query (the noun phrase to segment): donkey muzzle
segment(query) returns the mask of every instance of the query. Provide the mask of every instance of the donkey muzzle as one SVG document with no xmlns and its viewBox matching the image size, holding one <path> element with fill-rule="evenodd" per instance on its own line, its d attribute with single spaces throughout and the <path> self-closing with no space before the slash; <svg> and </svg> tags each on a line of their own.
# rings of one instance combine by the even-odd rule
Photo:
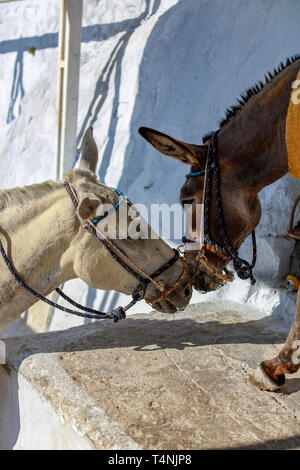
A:
<svg viewBox="0 0 300 470">
<path fill-rule="evenodd" d="M 186 262 L 182 260 L 178 260 L 181 264 L 181 271 L 179 275 L 175 280 L 172 285 L 165 285 L 165 288 L 163 292 L 160 292 L 158 296 L 153 298 L 145 298 L 146 302 L 150 304 L 154 308 L 159 311 L 166 313 L 173 313 L 184 310 L 188 304 L 192 295 L 192 287 L 188 271 L 188 267 Z"/>
</svg>

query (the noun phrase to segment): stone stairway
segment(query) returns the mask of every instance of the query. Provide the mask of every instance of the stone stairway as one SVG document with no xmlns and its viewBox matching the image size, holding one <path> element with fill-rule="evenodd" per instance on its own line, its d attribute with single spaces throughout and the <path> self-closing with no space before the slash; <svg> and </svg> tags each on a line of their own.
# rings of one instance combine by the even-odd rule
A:
<svg viewBox="0 0 300 470">
<path fill-rule="evenodd" d="M 228 301 L 214 301 L 189 306 L 184 312 L 173 316 L 156 313 L 134 315 L 116 324 L 104 321 L 60 331 L 5 339 L 7 363 L 0 368 L 0 448 L 31 449 L 278 449 L 286 448 L 300 449 L 300 374 L 289 377 L 284 387 L 275 393 L 262 392 L 248 382 L 249 375 L 262 359 L 273 357 L 284 342 L 292 316 L 264 316 L 262 312 Z"/>
</svg>

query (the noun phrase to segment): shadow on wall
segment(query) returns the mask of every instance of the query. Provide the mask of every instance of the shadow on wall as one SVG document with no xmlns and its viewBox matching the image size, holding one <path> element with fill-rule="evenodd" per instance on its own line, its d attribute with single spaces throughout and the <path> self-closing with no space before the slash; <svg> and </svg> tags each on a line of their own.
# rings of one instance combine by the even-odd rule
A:
<svg viewBox="0 0 300 470">
<path fill-rule="evenodd" d="M 6 122 L 8 124 L 15 119 L 15 106 L 18 98 L 20 98 L 18 113 L 19 115 L 21 112 L 21 104 L 22 100 L 25 95 L 25 91 L 23 83 L 23 54 L 30 51 L 34 53 L 39 50 L 51 48 L 56 48 L 58 44 L 58 36 L 57 32 L 52 34 L 47 34 L 37 37 L 38 36 L 9 40 L 0 42 L 0 54 L 12 53 L 16 52 L 16 58 L 14 68 L 12 83 L 11 85 L 10 100 Z"/>
<path fill-rule="evenodd" d="M 124 34 L 115 47 L 102 73 L 97 82 L 93 99 L 90 105 L 78 136 L 78 147 L 80 144 L 82 136 L 87 126 L 94 123 L 106 98 L 110 76 L 115 66 L 117 67 L 117 71 L 115 84 L 116 90 L 116 102 L 118 98 L 117 90 L 119 86 L 120 78 L 121 63 L 123 55 L 131 35 L 146 17 L 155 13 L 159 7 L 161 0 L 155 0 L 151 12 L 150 9 L 151 0 L 146 0 L 146 5 L 144 13 L 140 17 L 111 24 L 100 24 L 84 27 L 82 30 L 82 42 L 103 41 L 124 31 Z M 0 42 L 0 54 L 11 53 L 17 52 L 14 68 L 13 77 L 11 88 L 9 107 L 7 117 L 7 124 L 15 119 L 15 107 L 18 97 L 21 101 L 25 95 L 25 91 L 23 83 L 23 57 L 24 53 L 34 53 L 40 50 L 58 47 L 58 33 L 50 33 L 38 36 L 8 40 Z M 100 93 L 102 96 L 101 100 L 94 110 L 93 108 Z M 21 114 L 21 102 L 17 113 Z M 81 149 L 77 149 L 77 158 Z M 88 125 L 89 118 L 91 120 Z"/>
<path fill-rule="evenodd" d="M 15 65 L 14 69 L 13 80 L 10 96 L 10 102 L 7 117 L 7 124 L 11 122 L 15 118 L 14 114 L 14 110 L 15 104 L 20 93 L 20 99 L 22 100 L 25 94 L 23 83 L 23 51 L 19 50 L 17 53 Z M 18 114 L 20 115 L 21 111 L 21 103 L 19 106 Z"/>
<path fill-rule="evenodd" d="M 225 109 L 233 103 L 240 93 L 263 77 L 265 73 L 287 57 L 299 52 L 298 21 L 300 6 L 291 0 L 286 0 L 282 9 L 282 1 L 266 0 L 262 3 L 258 0 L 247 2 L 236 0 L 225 3 L 221 0 L 195 2 L 191 0 L 184 0 L 166 11 L 159 19 L 147 41 L 140 67 L 139 91 L 131 121 L 131 138 L 126 153 L 126 168 L 130 168 L 130 172 L 124 172 L 120 185 L 126 190 L 144 168 L 145 160 L 139 157 L 145 153 L 153 156 L 153 152 L 137 134 L 138 126 L 143 125 L 157 127 L 191 141 L 200 143 L 203 134 L 217 127 L 218 120 L 224 117 Z M 119 102 L 120 75 L 122 60 L 131 35 L 143 21 L 156 13 L 162 0 L 146 0 L 144 12 L 139 17 L 110 24 L 100 24 L 84 27 L 82 31 L 82 42 L 103 41 L 123 32 L 95 85 L 94 95 L 89 105 L 78 135 L 78 152 L 82 135 L 88 125 L 95 122 L 106 98 L 109 78 L 116 67 L 115 98 L 109 130 L 109 138 L 99 175 L 103 179 L 109 161 L 116 128 L 116 113 Z M 0 54 L 17 52 L 11 88 L 11 97 L 7 118 L 8 123 L 14 118 L 16 98 L 25 96 L 23 81 L 23 54 L 30 50 L 40 50 L 58 47 L 58 33 L 50 33 L 45 35 L 8 40 L 0 42 Z M 170 160 L 160 157 L 164 168 L 170 165 Z"/>
<path fill-rule="evenodd" d="M 161 166 L 161 177 L 153 182 L 153 194 L 166 185 L 165 174 L 169 175 L 166 200 L 161 201 L 177 200 L 179 196 L 179 187 L 177 183 L 176 174 L 182 177 L 178 167 L 170 158 L 160 155 L 138 135 L 138 127 L 143 126 L 152 127 L 189 142 L 201 144 L 203 135 L 218 128 L 218 122 L 225 117 L 225 109 L 237 103 L 237 99 L 243 91 L 263 78 L 265 73 L 273 68 L 288 57 L 300 51 L 298 20 L 300 13 L 300 5 L 290 0 L 283 1 L 286 7 L 282 8 L 282 2 L 271 0 L 246 2 L 241 0 L 233 0 L 226 2 L 221 0 L 207 1 L 185 0 L 172 7 L 160 17 L 147 42 L 140 67 L 139 90 L 131 123 L 129 143 L 126 152 L 123 175 L 119 184 L 132 198 L 136 195 L 145 193 L 143 186 L 139 184 L 139 176 L 146 171 L 152 172 L 153 164 Z"/>
<path fill-rule="evenodd" d="M 160 17 L 147 40 L 139 72 L 139 89 L 130 123 L 130 139 L 125 153 L 124 170 L 118 186 L 134 200 L 141 202 L 173 203 L 178 200 L 179 189 L 183 182 L 183 169 L 181 164 L 159 154 L 137 134 L 140 125 L 157 128 L 183 140 L 200 143 L 203 134 L 217 128 L 219 119 L 224 117 L 225 109 L 234 104 L 240 93 L 255 83 L 287 57 L 300 51 L 298 18 L 300 14 L 300 4 L 291 0 L 254 0 L 250 2 L 235 0 L 230 1 L 186 0 L 176 4 Z M 108 94 L 109 78 L 115 69 L 115 96 L 109 124 L 108 138 L 99 171 L 100 180 L 104 179 L 110 161 L 116 129 L 122 64 L 126 48 L 135 29 L 139 27 L 143 20 L 157 12 L 161 2 L 146 0 L 145 10 L 140 17 L 112 24 L 89 26 L 83 29 L 82 42 L 101 41 L 123 32 L 96 83 L 93 97 L 88 107 L 78 135 L 78 157 L 80 141 L 86 127 L 96 121 Z M 16 96 L 25 92 L 22 83 L 22 60 L 24 51 L 34 47 L 37 51 L 48 47 L 57 47 L 58 34 L 47 34 L 43 36 L 0 42 L 0 53 L 17 52 L 15 71 L 13 78 L 9 116 L 13 119 Z M 88 295 L 89 303 L 94 303 L 95 291 L 90 289 Z M 145 187 L 146 178 L 152 179 L 150 190 Z M 117 294 L 107 307 L 114 307 L 117 300 Z M 107 303 L 104 295 L 101 309 Z M 161 170 L 153 173 L 153 165 Z"/>
<path fill-rule="evenodd" d="M 117 111 L 120 100 L 120 89 L 122 62 L 126 48 L 131 37 L 135 30 L 141 25 L 142 21 L 154 15 L 160 6 L 161 0 L 155 0 L 150 11 L 151 1 L 147 0 L 144 11 L 139 17 L 124 21 L 124 29 L 114 32 L 116 33 L 124 30 L 124 34 L 119 40 L 115 46 L 97 81 L 93 97 L 88 109 L 77 138 L 77 149 L 76 162 L 79 157 L 81 146 L 81 140 L 85 131 L 88 126 L 93 126 L 104 104 L 107 97 L 111 74 L 115 68 L 114 89 L 114 98 L 108 131 L 108 140 L 103 155 L 99 172 L 100 181 L 104 181 L 107 168 L 108 168 L 114 141 L 117 123 Z"/>
<path fill-rule="evenodd" d="M 124 167 L 118 186 L 133 200 L 143 203 L 173 203 L 178 201 L 180 188 L 183 182 L 184 165 L 159 154 L 138 135 L 138 127 L 143 126 L 153 127 L 180 139 L 195 143 L 201 143 L 203 135 L 218 127 L 218 122 L 224 117 L 226 109 L 235 103 L 241 92 L 254 84 L 287 57 L 299 52 L 298 18 L 300 13 L 300 6 L 290 0 L 286 0 L 284 11 L 281 2 L 272 0 L 246 2 L 239 0 L 224 3 L 220 0 L 208 1 L 185 0 L 174 5 L 159 18 L 147 40 L 139 70 L 139 86 L 130 123 L 130 139 L 125 152 Z M 119 100 L 121 64 L 131 32 L 127 31 L 116 47 L 116 57 L 112 55 L 107 66 L 111 73 L 115 63 L 116 70 L 114 103 L 110 119 L 108 139 L 99 171 L 100 180 L 104 180 L 112 154 L 113 143 L 115 138 Z M 108 85 L 102 82 L 103 74 L 98 79 L 93 100 L 89 108 L 95 103 L 101 88 Z M 89 119 L 94 123 L 100 110 L 98 106 L 94 115 L 87 114 L 80 133 L 80 138 Z M 104 296 L 101 308 L 114 308 L 119 300 L 116 294 L 108 306 Z M 140 24 L 141 18 L 132 20 L 131 27 L 135 28 Z M 95 292 L 89 288 L 89 301 L 95 301 Z M 149 181 L 151 190 L 146 189 Z M 160 170 L 153 171 L 153 165 Z M 150 14 L 155 13 L 155 7 Z"/>
<path fill-rule="evenodd" d="M 108 94 L 108 89 L 111 75 L 114 70 L 116 71 L 114 83 L 115 89 L 115 94 L 112 113 L 111 115 L 108 134 L 108 139 L 101 163 L 99 172 L 100 180 L 104 180 L 106 171 L 110 160 L 115 134 L 117 121 L 116 116 L 116 111 L 119 104 L 119 94 L 121 75 L 121 67 L 124 54 L 129 41 L 134 31 L 141 25 L 142 21 L 156 13 L 162 0 L 146 0 L 145 5 L 145 10 L 139 17 L 111 24 L 101 24 L 84 27 L 82 30 L 82 42 L 99 41 L 104 41 L 124 31 L 123 36 L 119 39 L 101 73 L 96 84 L 94 94 L 83 121 L 77 137 L 77 147 L 75 165 L 80 154 L 82 137 L 87 127 L 94 124 L 104 104 Z M 18 97 L 20 102 L 18 113 L 21 114 L 21 107 L 22 99 L 25 95 L 23 80 L 23 57 L 24 53 L 35 52 L 45 49 L 58 47 L 58 33 L 51 33 L 37 37 L 37 36 L 4 41 L 0 42 L 0 54 L 17 52 L 14 69 L 7 120 L 7 124 L 15 119 L 15 108 Z M 87 298 L 89 305 L 93 305 L 96 295 L 95 289 L 89 288 Z M 110 302 L 109 311 L 116 304 L 119 294 L 115 293 Z M 109 293 L 105 293 L 101 305 L 97 308 L 104 309 Z M 84 322 L 90 322 L 87 318 Z"/>
<path fill-rule="evenodd" d="M 81 149 L 81 143 L 82 137 L 87 127 L 93 126 L 106 100 L 111 76 L 115 69 L 114 86 L 114 97 L 108 130 L 108 135 L 107 142 L 102 154 L 101 163 L 99 169 L 99 180 L 104 182 L 107 169 L 109 165 L 115 138 L 117 123 L 117 112 L 120 101 L 120 88 L 121 80 L 122 62 L 127 46 L 132 35 L 137 28 L 141 25 L 142 21 L 154 15 L 160 6 L 161 0 L 155 0 L 151 7 L 151 1 L 147 0 L 144 11 L 139 17 L 123 22 L 124 26 L 124 34 L 117 42 L 97 81 L 92 100 L 89 106 L 77 137 L 77 147 L 75 165 L 79 158 Z M 108 291 L 104 294 L 100 304 L 97 308 L 110 310 L 116 306 L 119 296 L 118 292 L 114 293 L 108 305 L 107 304 L 109 296 Z M 88 287 L 87 301 L 89 305 L 93 305 L 96 299 L 96 290 L 90 287 Z M 90 319 L 85 319 L 84 322 L 89 323 Z M 119 29 L 115 33 L 123 31 Z"/>
</svg>

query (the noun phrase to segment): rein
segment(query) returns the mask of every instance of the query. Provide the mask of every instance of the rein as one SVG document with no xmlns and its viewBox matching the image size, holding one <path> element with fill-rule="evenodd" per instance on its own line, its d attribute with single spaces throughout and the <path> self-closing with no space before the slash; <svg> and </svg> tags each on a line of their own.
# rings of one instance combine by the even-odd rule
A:
<svg viewBox="0 0 300 470">
<path fill-rule="evenodd" d="M 27 285 L 17 273 L 10 262 L 0 239 L 0 252 L 9 270 L 17 283 L 34 296 L 55 308 L 81 317 L 93 319 L 113 319 L 115 323 L 122 319 L 126 318 L 126 311 L 128 310 L 140 300 L 144 298 L 147 287 L 150 282 L 163 294 L 156 299 L 145 299 L 147 303 L 155 303 L 167 297 L 172 291 L 176 289 L 181 280 L 185 275 L 187 268 L 185 263 L 182 271 L 179 277 L 170 288 L 166 289 L 163 281 L 155 281 L 155 278 L 162 274 L 174 264 L 179 258 L 179 251 L 174 249 L 174 255 L 169 262 L 166 263 L 150 276 L 141 269 L 122 252 L 111 240 L 107 239 L 101 238 L 94 224 L 108 216 L 110 212 L 96 219 L 93 219 L 85 223 L 82 227 L 88 231 L 100 241 L 114 259 L 125 269 L 139 281 L 139 284 L 132 294 L 132 300 L 124 307 L 118 307 L 110 312 L 104 312 L 83 306 L 73 300 L 64 293 L 60 288 L 55 288 L 56 292 L 68 302 L 83 311 L 82 312 L 62 306 L 48 299 Z M 78 200 L 76 194 L 69 184 L 65 181 L 64 186 L 76 210 L 78 206 Z M 116 189 L 112 188 L 120 197 L 119 201 L 111 211 L 115 211 L 124 199 L 124 195 Z"/>
<path fill-rule="evenodd" d="M 251 264 L 247 261 L 239 257 L 238 252 L 231 244 L 226 234 L 221 200 L 220 187 L 220 178 L 218 157 L 217 148 L 217 132 L 213 132 L 210 137 L 206 167 L 205 169 L 194 173 L 189 173 L 186 177 L 188 178 L 202 174 L 205 174 L 204 203 L 204 243 L 207 249 L 215 253 L 220 256 L 230 256 L 233 262 L 233 265 L 239 277 L 244 280 L 250 278 L 252 285 L 256 282 L 253 275 L 253 269 L 256 263 L 257 253 L 255 230 L 252 233 L 253 257 Z M 215 190 L 216 210 L 219 230 L 224 247 L 210 238 L 209 233 L 209 207 L 211 199 L 211 193 L 213 174 L 215 177 Z M 224 280 L 232 280 L 233 278 L 225 268 L 226 275 L 225 276 L 210 267 L 203 252 L 200 252 L 197 259 L 210 273 Z"/>
</svg>

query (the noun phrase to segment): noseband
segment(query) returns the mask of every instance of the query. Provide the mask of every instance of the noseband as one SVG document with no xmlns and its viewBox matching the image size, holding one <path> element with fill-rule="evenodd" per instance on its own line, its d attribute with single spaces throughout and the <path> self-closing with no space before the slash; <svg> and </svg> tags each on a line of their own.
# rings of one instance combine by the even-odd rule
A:
<svg viewBox="0 0 300 470">
<path fill-rule="evenodd" d="M 125 197 L 119 190 L 112 188 L 120 197 L 119 201 L 112 210 L 100 217 L 86 221 L 82 227 L 99 240 L 115 261 L 117 261 L 123 268 L 137 279 L 139 283 L 133 293 L 131 302 L 124 307 L 119 307 L 107 313 L 83 306 L 73 300 L 64 293 L 60 288 L 55 288 L 56 292 L 68 302 L 84 312 L 80 312 L 75 310 L 64 307 L 46 298 L 27 285 L 17 273 L 11 264 L 0 239 L 0 252 L 9 270 L 19 285 L 36 297 L 53 307 L 58 309 L 81 317 L 95 319 L 113 319 L 115 323 L 126 317 L 126 311 L 134 305 L 140 300 L 144 298 L 148 284 L 151 283 L 163 294 L 156 299 L 145 299 L 147 303 L 153 304 L 165 299 L 170 293 L 176 289 L 180 282 L 186 274 L 187 268 L 185 260 L 183 260 L 183 268 L 179 277 L 170 288 L 166 288 L 164 281 L 156 281 L 155 279 L 170 268 L 179 258 L 179 254 L 178 250 L 174 249 L 174 256 L 160 268 L 151 275 L 147 274 L 131 260 L 127 256 L 127 255 L 108 238 L 102 238 L 97 230 L 95 225 L 117 209 Z M 65 181 L 64 186 L 76 210 L 79 202 L 73 188 Z"/>
<path fill-rule="evenodd" d="M 224 220 L 220 190 L 220 177 L 218 157 L 217 146 L 217 132 L 211 132 L 206 165 L 204 170 L 199 171 L 187 174 L 187 178 L 198 176 L 202 174 L 205 174 L 204 203 L 204 218 L 203 222 L 204 228 L 204 246 L 207 250 L 211 251 L 221 257 L 231 257 L 233 264 L 238 276 L 243 280 L 250 278 L 252 285 L 256 282 L 253 275 L 253 269 L 256 263 L 257 253 L 255 231 L 254 229 L 252 233 L 253 257 L 251 264 L 245 260 L 239 257 L 238 252 L 231 244 L 226 234 Z M 223 246 L 211 239 L 209 233 L 209 207 L 211 198 L 213 175 L 215 178 L 215 189 L 216 211 L 219 231 L 223 244 Z M 229 280 L 228 275 L 224 276 L 211 268 L 208 264 L 202 249 L 197 258 L 201 262 L 202 257 L 202 262 L 208 271 L 222 279 Z M 204 258 L 207 263 L 203 263 Z"/>
</svg>

